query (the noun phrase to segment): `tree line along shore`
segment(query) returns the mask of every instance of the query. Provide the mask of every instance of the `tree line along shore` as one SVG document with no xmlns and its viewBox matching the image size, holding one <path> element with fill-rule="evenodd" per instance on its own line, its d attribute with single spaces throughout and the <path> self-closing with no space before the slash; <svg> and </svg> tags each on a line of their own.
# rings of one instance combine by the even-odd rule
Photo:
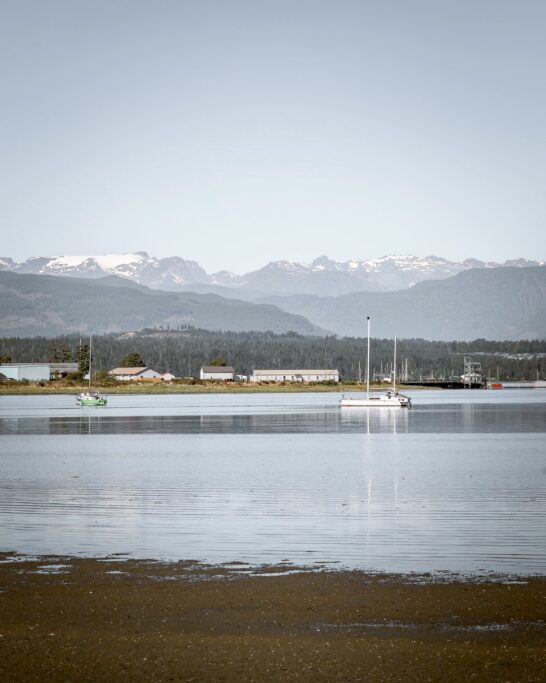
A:
<svg viewBox="0 0 546 683">
<path fill-rule="evenodd" d="M 202 330 L 189 327 L 182 329 L 146 329 L 138 332 L 93 336 L 93 370 L 100 373 L 119 366 L 123 358 L 133 353 L 138 354 L 146 365 L 162 373 L 168 372 L 180 378 L 197 378 L 201 367 L 218 358 L 234 368 L 236 373 L 248 376 L 257 368 L 336 368 L 344 382 L 356 381 L 365 375 L 367 340 L 361 338 L 329 336 L 323 337 L 305 336 L 294 333 L 278 334 L 267 332 L 227 332 Z M 422 339 L 399 339 L 397 371 L 399 380 L 461 375 L 464 368 L 464 357 L 469 355 L 482 364 L 482 372 L 486 377 L 506 381 L 546 379 L 546 340 L 497 341 L 478 339 L 471 342 L 449 341 L 430 341 Z M 57 337 L 0 337 L 0 359 L 21 363 L 78 361 L 82 349 L 88 342 L 88 336 L 83 334 Z M 392 372 L 393 339 L 375 339 L 371 341 L 371 377 L 381 378 Z"/>
</svg>

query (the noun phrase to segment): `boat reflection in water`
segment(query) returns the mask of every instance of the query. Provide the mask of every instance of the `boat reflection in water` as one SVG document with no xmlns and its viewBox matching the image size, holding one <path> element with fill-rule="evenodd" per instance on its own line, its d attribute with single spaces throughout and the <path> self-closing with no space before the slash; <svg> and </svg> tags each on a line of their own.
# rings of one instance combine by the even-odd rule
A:
<svg viewBox="0 0 546 683">
<path fill-rule="evenodd" d="M 409 432 L 409 412 L 406 410 L 388 409 L 378 410 L 373 407 L 352 407 L 351 409 L 340 411 L 340 422 L 342 426 L 342 431 L 355 431 L 367 433 L 383 433 L 387 434 L 405 433 Z"/>
</svg>

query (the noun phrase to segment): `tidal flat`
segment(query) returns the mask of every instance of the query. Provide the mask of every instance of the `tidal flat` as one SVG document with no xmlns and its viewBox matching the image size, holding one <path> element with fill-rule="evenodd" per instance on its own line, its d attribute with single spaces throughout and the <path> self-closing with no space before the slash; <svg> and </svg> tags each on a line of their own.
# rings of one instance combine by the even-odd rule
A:
<svg viewBox="0 0 546 683">
<path fill-rule="evenodd" d="M 311 571 L 285 564 L 252 568 L 238 562 L 217 566 L 188 562 L 135 561 L 118 558 L 24 557 L 5 553 L 0 560 L 0 679 L 8 681 L 367 681 L 543 681 L 546 662 L 546 578 L 463 579 L 453 576 L 372 574 L 356 571 Z"/>
</svg>

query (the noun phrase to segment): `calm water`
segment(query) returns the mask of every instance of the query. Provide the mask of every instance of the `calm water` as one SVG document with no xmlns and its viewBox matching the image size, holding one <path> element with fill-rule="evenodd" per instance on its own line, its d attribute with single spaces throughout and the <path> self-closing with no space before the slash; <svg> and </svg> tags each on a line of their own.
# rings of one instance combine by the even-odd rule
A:
<svg viewBox="0 0 546 683">
<path fill-rule="evenodd" d="M 505 390 L 497 392 L 459 391 L 415 392 L 413 409 L 338 409 L 339 394 L 282 394 L 166 396 L 112 396 L 108 408 L 77 408 L 71 396 L 0 397 L 0 549 L 29 553 L 102 555 L 121 552 L 138 557 L 250 562 L 338 563 L 342 566 L 393 571 L 434 571 L 546 573 L 546 390 Z"/>
</svg>

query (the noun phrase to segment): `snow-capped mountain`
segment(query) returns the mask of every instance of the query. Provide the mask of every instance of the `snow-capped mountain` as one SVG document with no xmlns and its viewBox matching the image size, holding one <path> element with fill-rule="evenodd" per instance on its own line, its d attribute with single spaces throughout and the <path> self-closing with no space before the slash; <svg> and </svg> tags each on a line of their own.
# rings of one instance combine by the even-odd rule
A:
<svg viewBox="0 0 546 683">
<path fill-rule="evenodd" d="M 149 256 L 146 252 L 140 252 L 94 256 L 73 256 L 33 257 L 22 263 L 16 264 L 10 259 L 0 259 L 0 263 L 11 261 L 12 265 L 2 269 L 23 273 L 54 275 L 58 276 L 100 278 L 109 275 L 115 275 L 154 288 L 168 290 L 176 290 L 185 285 L 196 283 L 207 283 L 210 279 L 206 272 L 194 261 L 185 260 L 179 257 L 158 258 Z"/>
<path fill-rule="evenodd" d="M 139 251 L 125 254 L 73 256 L 33 257 L 19 264 L 7 257 L 0 258 L 0 269 L 23 273 L 95 278 L 115 275 L 153 288 L 173 291 L 194 289 L 201 292 L 212 291 L 232 297 L 254 299 L 262 296 L 304 294 L 323 296 L 333 296 L 362 291 L 390 291 L 406 289 L 423 280 L 448 278 L 466 270 L 507 266 L 524 267 L 543 265 L 543 261 L 513 259 L 503 264 L 470 259 L 458 263 L 438 256 L 389 255 L 374 259 L 364 259 L 339 262 L 322 255 L 310 263 L 277 261 L 241 276 L 225 270 L 209 275 L 197 262 L 176 256 L 164 258 L 151 257 L 145 252 Z"/>
<path fill-rule="evenodd" d="M 465 270 L 480 268 L 494 268 L 506 266 L 528 267 L 545 264 L 543 262 L 520 259 L 509 261 L 504 264 L 468 259 L 462 262 L 455 262 L 436 256 L 419 257 L 411 255 L 391 255 L 373 259 L 352 260 L 345 262 L 338 262 L 322 256 L 307 264 L 285 261 L 272 262 L 260 269 L 232 281 L 230 286 L 257 291 L 277 292 L 284 294 L 306 294 L 322 296 L 333 296 L 359 291 L 390 291 L 406 289 L 423 280 L 449 278 Z"/>
</svg>

